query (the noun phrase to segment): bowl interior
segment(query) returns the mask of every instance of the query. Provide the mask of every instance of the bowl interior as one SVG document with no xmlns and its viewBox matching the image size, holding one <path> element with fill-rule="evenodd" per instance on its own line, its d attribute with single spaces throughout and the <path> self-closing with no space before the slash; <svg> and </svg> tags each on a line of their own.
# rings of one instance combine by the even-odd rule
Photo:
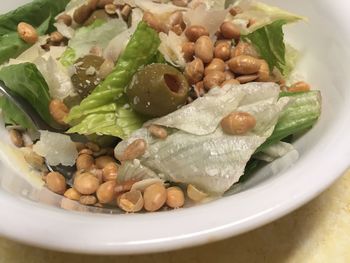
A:
<svg viewBox="0 0 350 263">
<path fill-rule="evenodd" d="M 243 232 L 272 220 L 294 209 L 312 198 L 335 180 L 348 165 L 350 153 L 350 140 L 346 132 L 349 127 L 350 119 L 347 112 L 350 99 L 350 78 L 347 72 L 350 67 L 349 40 L 350 32 L 345 23 L 349 19 L 341 18 L 349 4 L 344 1 L 337 0 L 332 5 L 325 0 L 318 1 L 316 6 L 311 0 L 296 4 L 293 0 L 283 1 L 271 0 L 266 2 L 306 16 L 310 21 L 289 26 L 286 32 L 287 41 L 300 51 L 300 60 L 295 78 L 304 79 L 311 84 L 312 88 L 321 90 L 323 99 L 322 105 L 323 109 L 321 118 L 317 125 L 294 143 L 300 155 L 299 160 L 288 169 L 266 167 L 231 192 L 231 195 L 215 201 L 188 209 L 143 215 L 105 215 L 80 212 L 112 212 L 107 210 L 103 211 L 97 208 L 86 208 L 68 201 L 67 209 L 76 211 L 66 211 L 60 208 L 61 197 L 51 193 L 42 187 L 42 183 L 24 166 L 23 161 L 10 147 L 8 136 L 3 126 L 0 127 L 1 151 L 0 155 L 2 160 L 0 178 L 0 208 L 10 203 L 11 208 L 7 217 L 10 222 L 12 213 L 28 212 L 28 237 L 22 237 L 17 231 L 5 230 L 0 221 L 0 233 L 35 244 L 61 249 L 84 252 L 107 253 L 118 253 L 141 252 L 175 248 L 218 239 Z M 94 241 L 81 239 L 65 242 L 55 242 L 46 236 L 44 231 L 33 221 L 39 217 L 52 219 L 52 224 L 59 221 L 70 231 L 68 235 L 81 234 L 84 230 L 96 237 Z M 138 232 L 127 235 L 126 230 L 116 237 L 111 237 L 106 226 L 127 229 L 137 229 Z M 28 1 L 14 1 L 0 4 L 0 12 L 7 10 Z M 172 229 L 152 231 L 147 230 L 157 227 L 157 223 L 166 226 L 172 225 Z M 60 227 L 48 230 L 60 237 Z M 98 227 L 101 231 L 90 230 L 93 226 Z M 345 7 L 337 10 L 333 5 Z M 12 220 L 13 227 L 19 223 Z M 140 221 L 144 226 L 141 230 Z"/>
</svg>

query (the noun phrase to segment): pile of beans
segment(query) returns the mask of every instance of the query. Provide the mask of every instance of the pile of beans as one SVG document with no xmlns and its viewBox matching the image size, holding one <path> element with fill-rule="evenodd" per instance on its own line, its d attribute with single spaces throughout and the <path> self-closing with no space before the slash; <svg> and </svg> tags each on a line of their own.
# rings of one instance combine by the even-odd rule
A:
<svg viewBox="0 0 350 263">
<path fill-rule="evenodd" d="M 48 172 L 45 166 L 44 158 L 36 154 L 32 149 L 33 144 L 25 147 L 24 140 L 21 132 L 15 129 L 9 129 L 10 138 L 15 146 L 26 150 L 24 156 L 26 161 L 35 169 L 43 173 L 43 179 L 48 189 L 55 193 L 85 205 L 101 207 L 118 207 L 126 212 L 137 212 L 142 211 L 153 212 L 162 209 L 173 209 L 182 207 L 185 204 L 186 196 L 195 203 L 202 200 L 208 196 L 192 185 L 188 185 L 186 191 L 181 187 L 164 183 L 159 180 L 143 187 L 137 187 L 132 190 L 133 185 L 139 181 L 130 180 L 120 183 L 117 180 L 120 163 L 113 157 L 114 153 L 112 148 L 102 148 L 97 144 L 90 142 L 84 144 L 80 143 L 76 143 L 76 147 L 79 153 L 76 163 L 76 171 L 73 177 L 73 181 L 71 186 L 69 186 L 64 176 L 58 172 Z M 146 142 L 142 140 L 137 140 L 127 147 L 121 159 L 122 161 L 134 160 L 144 154 L 147 146 Z M 156 126 L 148 127 L 154 136 L 164 138 L 167 136 L 163 128 Z M 64 208 L 64 201 L 61 206 Z"/>
</svg>

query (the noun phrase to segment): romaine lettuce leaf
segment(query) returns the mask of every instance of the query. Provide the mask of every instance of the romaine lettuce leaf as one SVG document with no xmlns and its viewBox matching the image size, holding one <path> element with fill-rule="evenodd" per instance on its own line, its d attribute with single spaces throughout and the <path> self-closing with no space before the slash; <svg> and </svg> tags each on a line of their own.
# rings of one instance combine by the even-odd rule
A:
<svg viewBox="0 0 350 263">
<path fill-rule="evenodd" d="M 257 122 L 256 127 L 251 131 L 244 135 L 228 135 L 223 132 L 219 124 L 213 132 L 203 135 L 193 134 L 183 130 L 173 129 L 165 140 L 158 140 L 152 137 L 147 129 L 143 128 L 137 131 L 128 139 L 118 144 L 115 150 L 116 157 L 121 155 L 129 144 L 139 138 L 146 140 L 148 145 L 146 153 L 140 159 L 141 164 L 157 173 L 161 179 L 188 184 L 192 184 L 206 192 L 221 195 L 235 183 L 244 172 L 245 167 L 247 163 L 256 150 L 272 133 L 280 115 L 289 102 L 289 98 L 282 98 L 278 100 L 279 92 L 266 92 L 270 97 L 261 97 L 249 92 L 249 85 L 254 86 L 254 83 L 246 85 L 247 91 L 244 99 L 241 99 L 239 105 L 235 104 L 231 105 L 231 111 L 241 111 L 248 112 L 256 118 Z M 203 119 L 197 114 L 200 111 L 194 111 L 191 117 L 194 126 Z M 263 89 L 269 89 L 268 84 L 274 89 L 277 85 L 272 83 L 268 83 L 260 88 Z M 219 96 L 231 96 L 231 94 L 224 92 Z M 211 90 L 207 96 L 216 91 Z M 229 89 L 230 85 L 223 88 Z M 206 121 L 211 122 L 211 117 Z M 124 175 L 120 174 L 118 176 L 122 177 Z M 204 99 L 201 103 L 205 103 Z"/>
<path fill-rule="evenodd" d="M 49 93 L 49 89 L 45 80 L 34 64 L 30 63 L 24 63 L 16 65 L 12 65 L 4 67 L 0 71 L 0 78 L 6 85 L 9 88 L 14 92 L 28 101 L 46 123 L 54 127 L 55 127 L 55 123 L 51 116 L 49 112 L 49 104 L 51 99 Z M 6 115 L 7 108 L 2 108 Z M 19 124 L 25 124 L 23 123 L 16 123 Z M 11 114 L 10 110 L 8 114 Z"/>
<path fill-rule="evenodd" d="M 11 33 L 16 32 L 18 23 L 25 22 L 30 24 L 35 27 L 40 27 L 44 21 L 50 18 L 49 24 L 50 26 L 48 29 L 50 33 L 56 29 L 51 26 L 54 22 L 54 17 L 59 13 L 63 11 L 70 0 L 58 0 L 54 1 L 50 0 L 34 0 L 32 2 L 22 6 L 13 11 L 7 13 L 0 16 L 0 36 Z"/>
<path fill-rule="evenodd" d="M 14 104 L 7 98 L 5 96 L 1 96 L 0 99 L 0 107 L 2 110 L 2 115 L 4 119 L 4 123 L 6 124 L 13 125 L 18 125 L 26 129 L 32 128 L 32 125 L 23 112 Z"/>
<path fill-rule="evenodd" d="M 243 37 L 244 40 L 250 42 L 256 49 L 260 55 L 269 65 L 271 72 L 276 66 L 283 75 L 286 71 L 286 50 L 284 40 L 284 35 L 282 27 L 287 23 L 285 20 L 278 20 L 257 30 Z"/>
<path fill-rule="evenodd" d="M 61 0 L 57 1 L 45 0 L 36 0 L 17 9 L 16 10 L 0 16 L 0 64 L 5 62 L 12 57 L 15 57 L 31 46 L 18 37 L 17 26 L 19 22 L 26 22 L 37 28 L 39 34 L 42 35 L 53 31 L 54 18 L 59 12 L 63 11 L 69 0 Z"/>
<path fill-rule="evenodd" d="M 146 23 L 141 22 L 138 26 L 135 32 L 124 51 L 121 55 L 117 63 L 113 72 L 86 98 L 82 101 L 80 105 L 72 108 L 66 121 L 73 125 L 78 125 L 77 127 L 73 127 L 67 132 L 76 132 L 86 134 L 98 133 L 99 134 L 106 134 L 124 138 L 131 133 L 134 129 L 139 127 L 143 120 L 143 118 L 132 111 L 132 109 L 127 107 L 124 90 L 130 82 L 132 77 L 139 68 L 153 62 L 158 55 L 158 49 L 160 42 L 157 32 L 152 29 Z M 119 117 L 124 115 L 124 119 Z"/>
</svg>

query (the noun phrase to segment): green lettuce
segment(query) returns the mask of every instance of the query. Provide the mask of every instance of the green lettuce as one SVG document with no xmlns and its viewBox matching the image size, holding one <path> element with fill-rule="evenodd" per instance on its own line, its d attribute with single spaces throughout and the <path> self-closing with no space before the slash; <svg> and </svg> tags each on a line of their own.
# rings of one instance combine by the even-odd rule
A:
<svg viewBox="0 0 350 263">
<path fill-rule="evenodd" d="M 32 124 L 31 123 L 27 118 L 25 114 L 13 103 L 7 98 L 7 97 L 4 96 L 0 97 L 0 107 L 2 110 L 2 114 L 4 121 L 5 124 L 16 125 L 18 125 L 26 129 L 32 128 Z"/>
<path fill-rule="evenodd" d="M 55 1 L 49 0 L 36 0 L 32 2 L 6 14 L 0 16 L 0 64 L 6 62 L 9 58 L 17 56 L 28 48 L 30 47 L 30 45 L 21 40 L 18 36 L 17 31 L 17 25 L 21 22 L 27 22 L 37 28 L 39 34 L 42 35 L 51 32 L 55 30 L 53 26 L 55 16 L 59 13 L 63 11 L 69 0 L 59 0 Z"/>
<path fill-rule="evenodd" d="M 86 98 L 82 101 L 80 105 L 72 108 L 66 121 L 74 126 L 67 132 L 85 134 L 85 135 L 94 133 L 99 134 L 116 136 L 121 138 L 125 138 L 134 130 L 140 127 L 145 119 L 131 110 L 128 106 L 126 97 L 124 91 L 130 82 L 133 76 L 140 67 L 152 63 L 157 58 L 159 58 L 158 51 L 160 40 L 157 33 L 144 22 L 140 22 L 136 30 L 124 51 L 121 55 L 117 63 L 113 72 Z"/>
<path fill-rule="evenodd" d="M 257 30 L 243 37 L 244 40 L 250 42 L 256 49 L 260 55 L 269 65 L 271 72 L 275 67 L 279 69 L 282 74 L 285 74 L 287 65 L 286 58 L 286 49 L 284 41 L 284 35 L 282 27 L 288 22 L 284 20 L 278 20 Z"/>
<path fill-rule="evenodd" d="M 6 85 L 10 89 L 15 93 L 25 99 L 37 112 L 46 123 L 54 127 L 57 126 L 51 116 L 49 109 L 49 104 L 51 100 L 48 86 L 43 77 L 34 64 L 30 63 L 21 63 L 23 64 L 12 65 L 4 67 L 0 70 L 0 78 Z M 19 111 L 15 105 L 9 106 L 9 101 L 2 99 L 3 100 L 1 104 L 4 115 L 8 117 L 4 118 L 10 121 L 11 124 L 17 124 L 27 128 L 29 123 L 23 120 L 23 114 L 15 116 Z"/>
</svg>

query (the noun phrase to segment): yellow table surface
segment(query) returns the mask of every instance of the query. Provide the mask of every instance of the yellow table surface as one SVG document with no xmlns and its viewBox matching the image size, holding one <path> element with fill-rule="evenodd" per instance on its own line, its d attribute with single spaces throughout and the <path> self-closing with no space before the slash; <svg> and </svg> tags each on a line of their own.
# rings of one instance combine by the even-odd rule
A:
<svg viewBox="0 0 350 263">
<path fill-rule="evenodd" d="M 222 241 L 203 246 L 178 251 L 155 254 L 132 256 L 95 256 L 60 253 L 22 245 L 6 239 L 0 238 L 0 262 L 11 263 L 15 262 L 38 263 L 46 262 L 53 263 L 60 262 L 71 263 L 107 263 L 111 262 L 126 263 L 143 262 L 141 263 L 174 262 L 188 263 L 207 262 L 261 263 L 260 262 L 276 263 L 297 262 L 317 263 L 330 262 L 335 263 L 350 262 L 350 171 L 325 192 L 308 204 L 296 211 L 268 225 L 248 233 Z"/>
</svg>

